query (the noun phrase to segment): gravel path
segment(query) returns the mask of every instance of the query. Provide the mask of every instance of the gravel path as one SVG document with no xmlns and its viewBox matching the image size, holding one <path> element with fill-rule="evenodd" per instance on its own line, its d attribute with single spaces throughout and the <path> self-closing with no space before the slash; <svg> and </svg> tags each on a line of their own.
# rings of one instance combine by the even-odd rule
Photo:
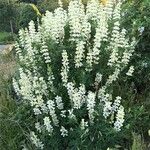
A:
<svg viewBox="0 0 150 150">
<path fill-rule="evenodd" d="M 0 45 L 0 51 L 2 51 L 8 47 L 8 45 Z"/>
<path fill-rule="evenodd" d="M 2 52 L 6 53 L 11 51 L 13 47 L 13 44 L 8 44 L 4 45 L 0 45 L 0 54 Z"/>
</svg>

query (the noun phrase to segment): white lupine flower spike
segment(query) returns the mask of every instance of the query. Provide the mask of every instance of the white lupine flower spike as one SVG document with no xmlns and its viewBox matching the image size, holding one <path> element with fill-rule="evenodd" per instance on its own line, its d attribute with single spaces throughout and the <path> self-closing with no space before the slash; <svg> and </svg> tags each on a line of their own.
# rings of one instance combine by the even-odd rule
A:
<svg viewBox="0 0 150 150">
<path fill-rule="evenodd" d="M 63 137 L 68 136 L 68 132 L 62 125 L 60 130 L 61 134 Z"/>
<path fill-rule="evenodd" d="M 130 67 L 127 73 L 125 74 L 128 76 L 132 76 L 132 75 L 134 71 L 134 66 L 130 66 Z"/>
<path fill-rule="evenodd" d="M 114 124 L 114 128 L 116 131 L 120 131 L 122 126 L 123 126 L 124 118 L 124 114 L 125 116 L 124 111 L 124 107 L 122 106 L 120 106 L 117 113 L 116 118 L 116 120 Z"/>
<path fill-rule="evenodd" d="M 64 85 L 65 87 L 67 82 L 68 82 L 68 78 L 69 66 L 68 56 L 66 50 L 63 50 L 62 57 L 62 63 L 63 65 L 61 71 L 62 81 Z"/>
</svg>

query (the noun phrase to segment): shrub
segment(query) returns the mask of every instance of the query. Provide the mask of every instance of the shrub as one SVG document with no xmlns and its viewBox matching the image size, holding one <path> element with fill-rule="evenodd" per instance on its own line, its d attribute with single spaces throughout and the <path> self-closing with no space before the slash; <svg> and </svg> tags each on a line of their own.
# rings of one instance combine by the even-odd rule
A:
<svg viewBox="0 0 150 150">
<path fill-rule="evenodd" d="M 34 10 L 31 5 L 27 4 L 21 4 L 20 7 L 20 11 L 19 24 L 20 28 L 24 28 L 28 27 L 29 22 L 32 20 L 36 23 L 37 23 L 37 17 L 38 17 L 36 12 Z"/>
<path fill-rule="evenodd" d="M 33 20 L 29 24 L 29 30 L 20 30 L 19 35 L 19 39 L 16 43 L 16 52 L 19 58 L 20 68 L 16 77 L 13 82 L 16 93 L 22 100 L 22 102 L 28 104 L 31 121 L 29 125 L 31 140 L 34 146 L 40 149 L 97 149 L 105 150 L 109 147 L 113 147 L 119 143 L 119 139 L 124 133 L 124 128 L 122 128 L 124 121 L 124 108 L 122 104 L 122 100 L 126 94 L 122 92 L 122 87 L 128 76 L 131 77 L 135 67 L 128 65 L 134 50 L 135 41 L 128 37 L 126 30 L 121 28 L 120 23 L 121 17 L 121 0 L 117 4 L 113 1 L 108 1 L 105 5 L 95 0 L 89 1 L 86 7 L 78 0 L 69 2 L 68 12 L 63 9 L 60 0 L 60 6 L 53 13 L 48 11 L 42 18 L 41 23 L 36 31 Z M 125 81 L 120 80 L 121 77 Z"/>
<path fill-rule="evenodd" d="M 53 11 L 60 5 L 58 5 L 59 1 L 59 0 L 54 1 L 56 0 L 50 0 L 46 1 L 48 0 L 42 1 L 44 0 L 38 0 L 37 3 L 37 7 L 39 8 L 40 12 L 44 14 L 46 11 L 46 10 Z M 63 8 L 66 9 L 67 9 L 68 5 L 70 0 L 62 0 Z M 82 0 L 83 4 L 86 4 L 87 2 L 87 0 Z"/>
<path fill-rule="evenodd" d="M 0 43 L 4 44 L 2 43 L 8 43 L 12 41 L 13 41 L 13 35 L 11 33 L 5 32 L 0 32 Z"/>
<path fill-rule="evenodd" d="M 17 17 L 17 6 L 13 1 L 9 1 L 8 3 L 8 1 L 0 0 L 0 19 L 1 17 L 0 22 L 0 31 L 5 31 L 10 32 L 15 31 L 16 25 L 16 21 L 15 21 Z"/>
</svg>

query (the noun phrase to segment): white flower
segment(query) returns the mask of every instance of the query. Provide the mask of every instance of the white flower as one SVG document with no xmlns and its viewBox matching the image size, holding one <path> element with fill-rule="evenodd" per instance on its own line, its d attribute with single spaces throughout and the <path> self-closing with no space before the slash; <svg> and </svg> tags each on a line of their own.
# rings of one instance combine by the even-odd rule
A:
<svg viewBox="0 0 150 150">
<path fill-rule="evenodd" d="M 77 109 L 79 109 L 81 106 L 81 100 L 80 96 L 78 92 L 78 89 L 75 89 L 73 95 L 72 94 L 73 98 L 72 100 L 74 105 L 73 107 Z"/>
<path fill-rule="evenodd" d="M 43 103 L 43 105 L 41 105 L 41 109 L 43 113 L 47 114 L 48 113 L 48 109 L 46 105 L 46 104 Z"/>
<path fill-rule="evenodd" d="M 45 126 L 47 131 L 51 134 L 53 132 L 53 128 L 51 124 L 51 122 L 49 118 L 50 117 L 46 117 L 42 120 L 44 120 L 44 124 Z"/>
<path fill-rule="evenodd" d="M 82 107 L 83 102 L 84 104 L 85 102 L 86 95 L 85 97 L 86 92 L 85 85 L 84 84 L 80 84 L 79 89 L 78 87 L 78 92 L 80 100 L 80 104 Z"/>
<path fill-rule="evenodd" d="M 12 82 L 13 86 L 14 89 L 17 95 L 21 94 L 18 92 L 20 92 L 20 88 L 18 82 L 13 78 Z"/>
<path fill-rule="evenodd" d="M 104 86 L 100 88 L 98 92 L 98 99 L 101 101 L 99 102 L 104 102 L 105 100 L 106 95 L 105 94 L 106 90 L 106 86 Z"/>
<path fill-rule="evenodd" d="M 120 46 L 120 42 L 119 44 L 120 40 L 120 23 L 119 21 L 115 21 L 114 24 L 112 32 L 112 35 L 110 41 L 111 41 L 109 47 L 107 48 L 111 51 L 110 58 L 108 61 L 108 66 L 115 66 L 117 63 L 118 65 L 119 59 L 118 47 Z"/>
<path fill-rule="evenodd" d="M 62 97 L 58 96 L 55 97 L 55 98 L 57 106 L 58 109 L 62 110 L 64 107 L 62 100 Z"/>
<path fill-rule="evenodd" d="M 112 95 L 107 93 L 104 95 L 104 96 L 102 101 L 105 102 L 109 101 L 110 99 L 111 101 Z"/>
<path fill-rule="evenodd" d="M 96 97 L 95 93 L 94 93 L 90 91 L 89 90 L 87 97 L 87 107 L 89 118 L 91 123 L 93 123 L 94 117 L 94 113 L 95 101 L 95 97 Z"/>
<path fill-rule="evenodd" d="M 73 99 L 74 87 L 75 89 L 74 85 L 75 86 L 73 82 L 69 82 L 68 84 L 67 82 L 67 91 L 69 96 L 71 100 Z"/>
<path fill-rule="evenodd" d="M 144 32 L 145 28 L 146 27 L 141 26 L 143 27 L 138 28 L 138 30 L 140 33 L 141 34 Z"/>
<path fill-rule="evenodd" d="M 51 92 L 54 92 L 54 84 L 53 83 L 54 79 L 55 79 L 53 74 L 49 68 L 48 70 L 48 81 L 47 85 L 49 86 Z"/>
<path fill-rule="evenodd" d="M 118 62 L 118 50 L 116 49 L 117 50 L 113 50 L 110 56 L 110 58 L 108 62 L 108 66 L 111 66 L 116 65 L 114 64 Z"/>
<path fill-rule="evenodd" d="M 63 4 L 61 0 L 58 0 L 58 5 L 61 7 L 63 7 Z"/>
<path fill-rule="evenodd" d="M 41 133 L 41 127 L 40 122 L 36 122 L 35 125 L 36 130 L 40 133 Z"/>
<path fill-rule="evenodd" d="M 121 14 L 121 1 L 118 1 L 114 9 L 113 15 L 113 19 L 116 20 L 120 20 Z"/>
<path fill-rule="evenodd" d="M 66 50 L 63 50 L 62 55 L 62 66 L 61 73 L 63 85 L 66 86 L 66 84 L 68 80 L 69 64 L 68 57 Z"/>
<path fill-rule="evenodd" d="M 18 33 L 19 35 L 19 40 L 21 47 L 24 47 L 25 45 L 25 35 L 26 37 L 25 32 L 22 28 L 21 31 L 20 29 Z M 14 43 L 17 44 L 15 46 L 19 47 L 19 43 L 18 42 Z M 19 48 L 20 52 L 22 52 L 21 49 L 20 50 Z M 18 53 L 18 52 L 19 51 L 15 52 Z"/>
<path fill-rule="evenodd" d="M 62 125 L 60 130 L 61 134 L 63 137 L 68 136 L 68 132 Z"/>
<path fill-rule="evenodd" d="M 47 96 L 47 86 L 46 82 L 43 77 L 39 77 L 38 81 L 39 79 L 39 87 L 41 90 L 41 94 L 43 94 Z"/>
<path fill-rule="evenodd" d="M 23 147 L 22 150 L 28 150 L 28 149 L 25 145 L 21 146 Z"/>
<path fill-rule="evenodd" d="M 88 21 L 87 15 L 85 15 L 83 20 L 82 21 L 82 34 L 81 32 L 83 39 L 84 37 L 84 42 L 85 40 L 88 41 L 90 39 L 91 35 L 91 25 Z"/>
<path fill-rule="evenodd" d="M 114 0 L 111 0 L 107 1 L 107 2 L 104 8 L 105 11 L 108 16 L 109 20 L 112 16 L 113 12 L 114 1 L 115 2 Z"/>
<path fill-rule="evenodd" d="M 148 131 L 148 135 L 150 136 L 150 128 Z"/>
<path fill-rule="evenodd" d="M 47 85 L 43 77 L 34 76 L 33 78 L 32 76 L 32 86 L 34 90 L 35 94 L 35 95 L 39 96 L 40 94 L 40 98 L 42 94 L 43 95 L 47 96 L 48 91 L 47 90 Z"/>
<path fill-rule="evenodd" d="M 45 60 L 45 63 L 50 63 L 51 61 L 49 53 L 48 47 L 44 41 L 43 41 L 41 49 L 40 53 L 41 52 Z"/>
<path fill-rule="evenodd" d="M 102 11 L 98 12 L 97 16 L 98 14 L 99 18 L 97 18 L 98 20 L 96 28 L 96 32 L 94 38 L 94 42 L 92 51 L 89 51 L 88 55 L 87 53 L 87 63 L 90 63 L 88 64 L 91 68 L 92 64 L 93 63 L 97 64 L 99 59 L 101 44 L 102 41 L 107 41 L 107 36 L 108 32 L 107 34 L 108 29 L 107 18 L 105 13 L 106 12 L 102 10 L 104 9 L 99 9 Z M 92 54 L 89 53 L 93 52 L 92 53 Z M 92 56 L 92 58 L 89 57 Z"/>
<path fill-rule="evenodd" d="M 93 53 L 91 49 L 89 49 L 87 54 L 86 61 L 86 62 L 88 66 L 89 67 L 85 69 L 88 71 L 91 71 L 91 69 L 93 62 Z"/>
<path fill-rule="evenodd" d="M 31 104 L 32 106 L 36 105 L 36 107 L 41 107 L 44 103 L 44 101 L 41 95 L 39 95 L 35 98 L 36 99 L 32 101 Z"/>
<path fill-rule="evenodd" d="M 117 113 L 116 118 L 116 120 L 114 124 L 114 128 L 116 131 L 120 131 L 122 126 L 123 126 L 124 120 L 124 114 L 125 116 L 124 111 L 124 107 L 122 106 L 120 106 Z"/>
<path fill-rule="evenodd" d="M 88 19 L 93 20 L 97 20 L 99 16 L 98 17 L 99 5 L 100 5 L 98 1 L 96 0 L 90 0 L 92 1 L 88 1 L 87 6 L 86 13 L 88 17 Z"/>
<path fill-rule="evenodd" d="M 30 136 L 32 142 L 37 148 L 42 149 L 44 148 L 44 145 L 33 131 L 32 133 L 31 131 Z"/>
<path fill-rule="evenodd" d="M 125 74 L 128 76 L 132 76 L 132 75 L 134 71 L 134 66 L 130 66 L 130 67 L 127 73 Z"/>
<path fill-rule="evenodd" d="M 80 127 L 82 131 L 83 130 L 87 127 L 88 127 L 88 123 L 87 121 L 86 123 L 84 119 L 81 119 Z"/>
<path fill-rule="evenodd" d="M 120 105 L 121 101 L 121 97 L 119 96 L 117 96 L 112 106 L 112 111 L 115 112 L 117 111 Z"/>
<path fill-rule="evenodd" d="M 148 67 L 148 63 L 145 61 L 146 62 L 142 62 L 141 65 L 142 67 L 147 68 Z"/>
<path fill-rule="evenodd" d="M 59 126 L 58 125 L 59 122 L 55 111 L 55 103 L 51 100 L 50 100 L 47 102 L 47 106 L 49 110 L 49 112 L 52 118 L 53 122 L 55 126 Z"/>
<path fill-rule="evenodd" d="M 85 49 L 84 51 L 85 47 L 84 44 L 86 43 L 82 41 L 79 41 L 77 44 L 76 48 L 75 57 L 75 67 L 78 68 L 82 66 L 83 65 L 82 61 L 84 57 L 84 53 Z"/>
<path fill-rule="evenodd" d="M 66 110 L 62 110 L 60 116 L 65 118 L 66 116 Z"/>
<path fill-rule="evenodd" d="M 25 56 L 24 54 L 24 58 L 27 62 L 26 66 L 27 65 L 28 67 L 29 64 L 32 65 L 34 64 L 35 53 L 36 51 L 32 44 L 32 41 L 30 36 L 28 32 L 29 31 L 25 31 L 26 35 L 25 38 L 25 42 L 24 49 L 28 50 L 25 52 L 27 52 Z"/>
<path fill-rule="evenodd" d="M 96 31 L 95 37 L 94 39 L 93 54 L 93 60 L 95 64 L 97 64 L 99 59 L 101 44 L 102 41 L 107 41 L 108 27 L 106 16 L 105 12 L 103 11 L 101 11 L 100 15 L 100 19 L 97 26 Z"/>
<path fill-rule="evenodd" d="M 100 83 L 102 79 L 102 74 L 101 73 L 97 73 L 96 75 L 95 82 L 96 85 Z"/>
<path fill-rule="evenodd" d="M 113 83 L 114 80 L 115 82 L 118 78 L 120 71 L 120 69 L 116 68 L 113 74 L 111 76 L 110 74 L 107 80 L 106 85 L 107 86 Z"/>
<path fill-rule="evenodd" d="M 34 42 L 36 40 L 35 35 L 36 35 L 36 31 L 34 21 L 30 21 L 29 24 L 29 32 L 32 42 Z"/>
<path fill-rule="evenodd" d="M 71 119 L 76 119 L 76 117 L 73 113 L 74 110 L 72 109 L 67 111 L 69 112 L 68 118 L 69 117 Z"/>
<path fill-rule="evenodd" d="M 126 30 L 124 29 L 123 28 L 120 34 L 118 45 L 118 47 L 125 48 L 129 48 L 129 42 L 127 38 L 125 37 L 126 35 Z"/>
<path fill-rule="evenodd" d="M 60 7 L 56 9 L 55 9 L 54 13 L 52 13 L 48 11 L 46 11 L 46 13 L 44 17 L 42 17 L 42 27 L 41 31 L 40 31 L 43 36 L 43 37 L 48 38 L 49 36 L 57 43 L 62 42 L 62 41 L 64 38 L 64 26 L 66 25 L 67 17 L 66 11 L 61 7 Z"/>
<path fill-rule="evenodd" d="M 81 1 L 76 0 L 74 1 L 70 1 L 68 9 L 68 16 L 70 28 L 70 33 L 71 39 L 69 40 L 77 42 L 81 36 L 82 30 L 82 22 L 84 19 L 85 13 L 84 11 L 84 7 L 82 3 L 81 2 Z"/>
<path fill-rule="evenodd" d="M 65 10 L 61 7 L 60 7 L 56 9 L 55 9 L 53 17 L 54 15 L 54 17 L 52 21 L 53 21 L 51 31 L 52 31 L 52 35 L 51 33 L 53 39 L 57 41 L 55 42 L 62 42 L 64 38 L 64 28 L 66 24 L 67 18 L 66 10 Z"/>
<path fill-rule="evenodd" d="M 121 62 L 125 65 L 127 65 L 129 63 L 130 59 L 130 58 L 132 55 L 132 51 L 126 51 L 126 49 L 123 53 L 122 59 Z"/>
<path fill-rule="evenodd" d="M 34 96 L 33 95 L 32 91 L 33 91 L 32 83 L 31 83 L 30 79 L 26 73 L 24 72 L 22 68 L 19 69 L 20 74 L 20 78 L 19 82 L 20 86 L 20 92 L 24 99 L 27 100 L 32 101 Z"/>
<path fill-rule="evenodd" d="M 73 101 L 73 108 L 78 109 L 80 109 L 83 104 L 85 101 L 85 96 L 86 90 L 85 89 L 85 85 L 81 84 L 79 88 L 74 88 L 74 84 L 70 82 L 70 83 L 67 84 L 67 88 L 69 97 L 71 101 L 72 103 Z"/>
<path fill-rule="evenodd" d="M 24 59 L 21 48 L 20 47 L 18 42 L 16 42 L 15 45 L 16 55 L 18 55 L 19 60 L 21 63 Z M 20 36 L 21 40 L 20 38 L 20 43 L 22 43 L 23 48 L 24 46 L 24 42 L 25 44 L 24 39 L 22 39 L 23 37 L 22 38 L 23 35 Z M 21 29 L 19 33 L 22 31 Z"/>
<path fill-rule="evenodd" d="M 112 102 L 106 101 L 105 102 L 103 110 L 103 116 L 106 118 L 110 115 L 112 111 L 112 106 L 111 108 Z"/>
<path fill-rule="evenodd" d="M 42 114 L 41 110 L 38 108 L 33 108 L 34 113 L 35 115 L 39 115 Z"/>
</svg>

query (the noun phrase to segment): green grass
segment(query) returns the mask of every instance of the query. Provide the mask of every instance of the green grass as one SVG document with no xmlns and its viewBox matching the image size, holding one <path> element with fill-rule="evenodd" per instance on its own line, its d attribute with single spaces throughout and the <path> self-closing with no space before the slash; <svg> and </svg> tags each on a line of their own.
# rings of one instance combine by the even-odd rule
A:
<svg viewBox="0 0 150 150">
<path fill-rule="evenodd" d="M 17 65 L 17 64 L 14 57 L 13 51 L 4 54 L 0 53 L 0 150 L 17 150 L 22 149 L 26 144 L 30 149 L 28 150 L 32 150 L 31 145 L 27 144 L 30 143 L 28 136 L 29 130 L 26 124 L 28 124 L 28 118 L 31 118 L 28 115 L 26 106 L 23 104 L 21 100 L 16 100 L 15 96 L 14 98 L 14 93 L 12 89 L 12 79 L 16 71 Z"/>
<path fill-rule="evenodd" d="M 1 150 L 9 150 L 12 146 L 12 150 L 17 150 L 17 145 L 16 147 L 18 132 L 20 133 L 19 127 L 17 123 L 13 118 L 17 109 L 17 104 L 13 98 L 12 97 L 12 87 L 11 80 L 13 76 L 16 69 L 16 63 L 14 57 L 14 56 L 11 51 L 10 53 L 5 54 L 1 54 L 0 52 L 0 144 Z"/>
<path fill-rule="evenodd" d="M 12 43 L 14 39 L 14 35 L 11 34 L 13 33 L 5 32 L 0 32 L 0 44 L 3 44 Z"/>
</svg>

